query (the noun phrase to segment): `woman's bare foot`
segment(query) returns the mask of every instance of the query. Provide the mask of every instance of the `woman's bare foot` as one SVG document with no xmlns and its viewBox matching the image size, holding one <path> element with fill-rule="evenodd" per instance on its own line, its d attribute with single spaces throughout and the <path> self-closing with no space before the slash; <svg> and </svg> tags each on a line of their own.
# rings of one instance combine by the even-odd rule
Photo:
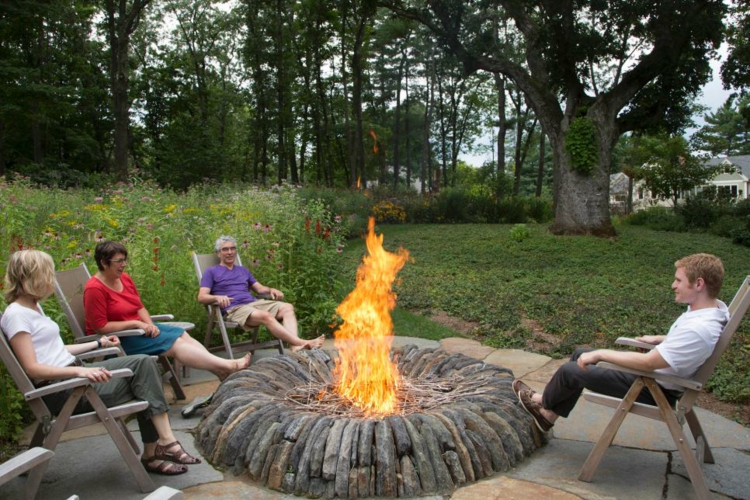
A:
<svg viewBox="0 0 750 500">
<path fill-rule="evenodd" d="M 220 370 L 212 371 L 212 373 L 218 377 L 221 382 L 222 382 L 232 373 L 239 371 L 248 367 L 251 361 L 252 353 L 247 353 L 244 357 L 236 360 L 232 360 L 233 369 L 230 371 L 226 371 Z"/>
<path fill-rule="evenodd" d="M 297 345 L 291 346 L 291 351 L 296 352 L 307 349 L 321 348 L 325 339 L 325 335 L 322 335 L 317 338 L 306 342 L 302 345 Z"/>
<path fill-rule="evenodd" d="M 235 360 L 235 367 L 236 367 L 234 371 L 237 371 L 248 368 L 251 362 L 252 353 L 248 352 L 244 357 L 238 360 Z"/>
</svg>

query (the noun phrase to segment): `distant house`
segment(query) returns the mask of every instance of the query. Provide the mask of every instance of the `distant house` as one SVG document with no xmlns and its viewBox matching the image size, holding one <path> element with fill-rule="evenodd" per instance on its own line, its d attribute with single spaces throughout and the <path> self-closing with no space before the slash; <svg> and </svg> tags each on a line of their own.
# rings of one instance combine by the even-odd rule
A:
<svg viewBox="0 0 750 500">
<path fill-rule="evenodd" d="M 727 167 L 728 172 L 720 174 L 710 181 L 708 185 L 700 186 L 693 190 L 691 194 L 696 194 L 709 185 L 715 186 L 719 189 L 723 190 L 733 198 L 746 199 L 750 190 L 750 154 L 741 156 L 719 157 L 711 158 L 705 165 L 710 166 L 720 166 Z M 623 172 L 610 175 L 610 208 L 613 213 L 626 213 L 629 185 L 629 179 Z M 653 206 L 659 206 L 672 207 L 672 200 L 661 200 L 652 196 L 651 192 L 646 188 L 644 181 L 636 181 L 633 187 L 633 201 L 632 210 L 636 211 Z"/>
<path fill-rule="evenodd" d="M 629 192 L 629 186 L 630 180 L 628 176 L 621 172 L 610 175 L 610 211 L 616 214 L 623 214 L 627 213 L 627 207 Z M 653 206 L 672 206 L 671 200 L 661 200 L 653 196 L 650 190 L 646 188 L 644 181 L 638 179 L 633 186 L 633 191 L 632 210 L 636 211 Z"/>
<path fill-rule="evenodd" d="M 750 155 L 744 155 L 740 156 L 732 156 L 721 158 L 711 158 L 706 165 L 731 167 L 730 173 L 723 173 L 714 178 L 710 183 L 725 191 L 734 198 L 744 199 L 748 198 L 748 192 L 750 181 Z"/>
</svg>

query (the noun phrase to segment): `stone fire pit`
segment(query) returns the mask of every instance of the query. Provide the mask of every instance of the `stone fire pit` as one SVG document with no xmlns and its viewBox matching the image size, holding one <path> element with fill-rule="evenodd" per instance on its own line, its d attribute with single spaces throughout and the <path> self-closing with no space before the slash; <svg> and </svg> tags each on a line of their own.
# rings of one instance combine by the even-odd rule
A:
<svg viewBox="0 0 750 500">
<path fill-rule="evenodd" d="M 459 354 L 449 354 L 441 349 L 418 349 L 414 345 L 391 351 L 404 380 L 405 402 L 398 414 L 379 418 L 363 416 L 339 400 L 329 401 L 321 388 L 330 387 L 334 363 L 322 349 L 261 359 L 248 368 L 229 377 L 218 389 L 198 428 L 198 443 L 213 465 L 232 467 L 236 475 L 245 473 L 270 488 L 301 496 L 330 498 L 407 497 L 448 493 L 460 486 L 508 469 L 523 460 L 542 444 L 544 439 L 517 401 L 511 387 L 513 377 L 511 371 Z"/>
</svg>

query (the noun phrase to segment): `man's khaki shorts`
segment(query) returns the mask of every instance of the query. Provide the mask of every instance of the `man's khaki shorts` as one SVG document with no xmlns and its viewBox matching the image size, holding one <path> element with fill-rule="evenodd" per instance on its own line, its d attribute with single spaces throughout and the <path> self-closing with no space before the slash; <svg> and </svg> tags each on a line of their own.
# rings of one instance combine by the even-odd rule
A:
<svg viewBox="0 0 750 500">
<path fill-rule="evenodd" d="M 251 331 L 254 327 L 250 327 L 245 324 L 255 310 L 259 310 L 266 311 L 276 316 L 280 308 L 285 302 L 270 300 L 261 300 L 263 299 L 229 309 L 226 313 L 225 318 L 226 320 L 237 323 L 246 331 Z"/>
</svg>

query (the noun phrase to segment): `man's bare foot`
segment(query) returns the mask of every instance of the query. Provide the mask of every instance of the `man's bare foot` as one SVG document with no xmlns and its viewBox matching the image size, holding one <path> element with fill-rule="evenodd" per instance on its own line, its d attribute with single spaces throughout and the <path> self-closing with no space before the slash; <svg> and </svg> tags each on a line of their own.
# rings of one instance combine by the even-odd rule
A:
<svg viewBox="0 0 750 500">
<path fill-rule="evenodd" d="M 306 342 L 302 345 L 295 345 L 291 346 L 291 351 L 296 352 L 307 349 L 313 349 L 322 347 L 323 343 L 325 339 L 325 335 L 322 335 L 317 338 Z"/>
</svg>

